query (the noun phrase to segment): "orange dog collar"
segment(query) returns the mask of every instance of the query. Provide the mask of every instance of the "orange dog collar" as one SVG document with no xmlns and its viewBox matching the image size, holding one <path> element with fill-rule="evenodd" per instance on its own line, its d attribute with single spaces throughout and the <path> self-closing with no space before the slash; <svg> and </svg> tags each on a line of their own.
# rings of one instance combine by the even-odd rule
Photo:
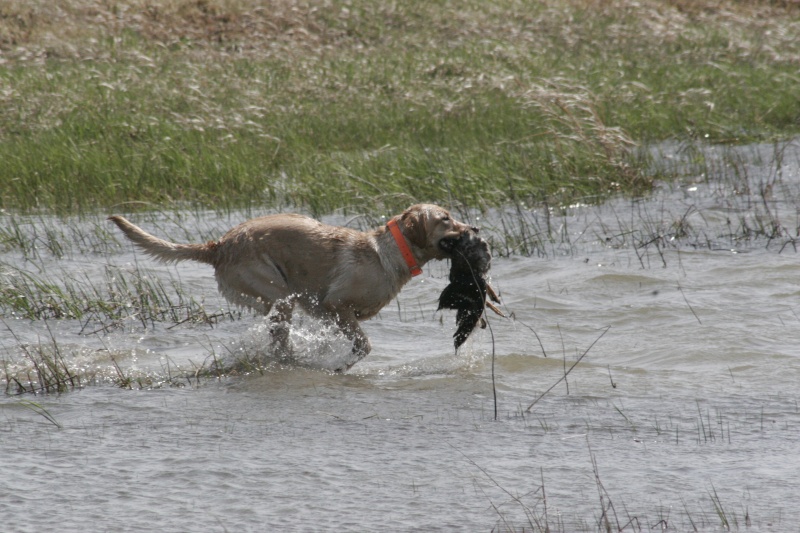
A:
<svg viewBox="0 0 800 533">
<path fill-rule="evenodd" d="M 417 264 L 415 259 L 395 219 L 393 219 L 388 222 L 387 226 L 391 232 L 405 261 L 408 266 L 412 276 L 416 276 L 422 273 L 421 269 Z"/>
</svg>

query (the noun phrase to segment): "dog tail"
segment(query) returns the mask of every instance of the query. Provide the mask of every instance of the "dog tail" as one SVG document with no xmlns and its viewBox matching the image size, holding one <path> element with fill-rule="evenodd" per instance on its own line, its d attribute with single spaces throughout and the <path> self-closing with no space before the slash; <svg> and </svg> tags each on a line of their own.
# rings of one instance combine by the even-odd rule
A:
<svg viewBox="0 0 800 533">
<path fill-rule="evenodd" d="M 131 241 L 144 250 L 145 253 L 159 260 L 167 263 L 188 260 L 192 260 L 214 265 L 215 264 L 217 243 L 211 242 L 204 244 L 183 244 L 173 243 L 156 237 L 146 232 L 123 217 L 115 215 L 108 218 L 116 224 Z"/>
</svg>

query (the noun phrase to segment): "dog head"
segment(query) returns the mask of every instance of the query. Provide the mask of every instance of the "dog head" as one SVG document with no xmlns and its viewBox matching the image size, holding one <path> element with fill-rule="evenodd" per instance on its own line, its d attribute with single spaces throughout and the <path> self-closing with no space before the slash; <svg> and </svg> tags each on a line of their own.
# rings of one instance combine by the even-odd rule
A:
<svg viewBox="0 0 800 533">
<path fill-rule="evenodd" d="M 401 228 L 405 236 L 412 245 L 421 250 L 424 255 L 423 260 L 449 258 L 460 239 L 462 235 L 472 230 L 477 233 L 477 229 L 454 219 L 448 211 L 438 206 L 429 204 L 419 204 L 410 207 L 399 216 L 398 224 Z"/>
</svg>

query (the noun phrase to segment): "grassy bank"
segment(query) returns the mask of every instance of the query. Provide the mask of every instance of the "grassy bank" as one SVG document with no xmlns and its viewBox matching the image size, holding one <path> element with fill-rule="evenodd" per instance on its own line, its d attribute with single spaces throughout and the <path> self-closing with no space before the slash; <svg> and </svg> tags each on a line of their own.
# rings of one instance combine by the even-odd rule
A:
<svg viewBox="0 0 800 533">
<path fill-rule="evenodd" d="M 671 138 L 737 143 L 800 133 L 800 10 L 795 2 L 729 2 L 548 0 L 543 2 L 350 2 L 223 0 L 11 0 L 0 7 L 0 208 L 23 211 L 121 210 L 184 202 L 225 209 L 250 205 L 294 205 L 319 213 L 335 210 L 395 210 L 414 201 L 459 202 L 473 206 L 565 200 L 647 188 L 652 179 L 634 146 Z"/>
</svg>

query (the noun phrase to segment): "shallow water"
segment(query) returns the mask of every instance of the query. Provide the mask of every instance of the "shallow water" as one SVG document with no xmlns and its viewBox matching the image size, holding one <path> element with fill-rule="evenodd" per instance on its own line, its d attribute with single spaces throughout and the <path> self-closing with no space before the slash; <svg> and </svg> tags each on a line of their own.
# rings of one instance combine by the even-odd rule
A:
<svg viewBox="0 0 800 533">
<path fill-rule="evenodd" d="M 705 153 L 712 176 L 688 175 L 682 183 L 662 186 L 648 199 L 616 199 L 599 206 L 574 206 L 548 215 L 540 210 L 494 212 L 475 220 L 496 240 L 502 224 L 525 226 L 542 237 L 530 256 L 499 257 L 504 247 L 498 243 L 491 273 L 509 319 L 489 315 L 491 329 L 477 331 L 458 355 L 452 352 L 453 315 L 435 313 L 436 298 L 446 283 L 447 265 L 428 265 L 377 318 L 365 324 L 374 352 L 344 376 L 327 373 L 346 346 L 308 319 L 300 320 L 292 334 L 301 356 L 294 364 L 274 363 L 249 375 L 167 384 L 212 359 L 262 352 L 267 339 L 263 319 L 246 314 L 214 325 L 126 322 L 121 327 L 89 335 L 84 324 L 67 320 L 29 321 L 7 318 L 0 334 L 0 356 L 15 368 L 26 363 L 20 346 L 55 343 L 75 368 L 92 368 L 97 382 L 72 393 L 1 398 L 0 510 L 5 530 L 23 531 L 113 530 L 117 531 L 384 530 L 592 530 L 624 527 L 628 530 L 793 530 L 800 519 L 795 503 L 800 485 L 798 379 L 800 375 L 800 260 L 792 239 L 797 237 L 800 176 L 797 143 L 785 148 L 778 167 L 773 146 Z M 126 243 L 104 248 L 88 237 L 58 258 L 48 253 L 3 252 L 2 283 L 15 283 L 21 270 L 74 279 L 99 279 L 108 265 L 120 269 L 140 268 L 177 283 L 211 312 L 228 307 L 217 295 L 210 267 L 186 264 L 166 268 L 134 254 Z M 141 219 L 143 227 L 183 242 L 210 238 L 251 214 L 182 213 L 181 218 Z M 127 390 L 109 383 L 117 375 L 109 353 L 127 374 L 148 376 L 164 386 Z M 97 234 L 104 223 L 100 219 L 65 222 L 79 235 Z M 757 233 L 766 221 L 779 221 L 782 229 L 771 236 Z M 679 150 L 666 149 L 666 160 L 682 161 Z M 493 365 L 499 415 L 494 420 Z M 27 231 L 48 220 L 39 218 L 21 229 Z M 580 363 L 560 382 L 566 370 L 585 353 Z"/>
</svg>

